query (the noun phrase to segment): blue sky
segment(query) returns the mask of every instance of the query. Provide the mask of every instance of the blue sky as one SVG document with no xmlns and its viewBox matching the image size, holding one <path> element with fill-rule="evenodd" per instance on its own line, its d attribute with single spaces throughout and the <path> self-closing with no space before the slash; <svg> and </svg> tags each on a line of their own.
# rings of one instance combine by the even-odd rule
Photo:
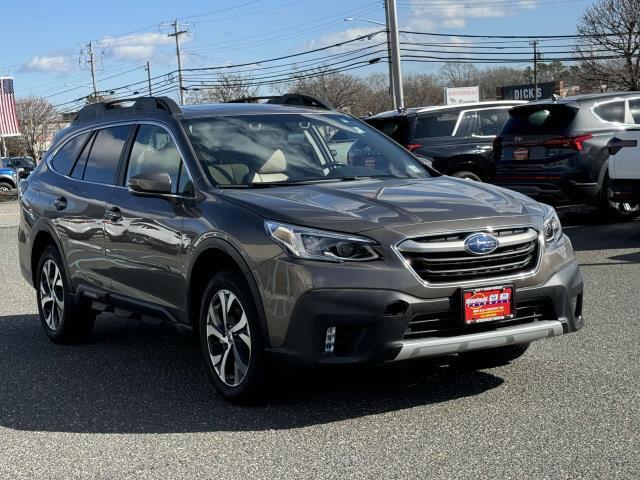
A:
<svg viewBox="0 0 640 480">
<path fill-rule="evenodd" d="M 151 63 L 152 75 L 157 76 L 176 69 L 175 44 L 166 35 L 170 28 L 161 23 L 177 18 L 188 24 L 189 35 L 183 42 L 185 66 L 190 67 L 219 66 L 260 60 L 328 45 L 374 31 L 379 27 L 359 21 L 343 22 L 344 17 L 359 17 L 379 21 L 384 21 L 383 0 L 222 0 L 218 1 L 186 0 L 180 2 L 165 0 L 114 0 L 93 4 L 84 0 L 25 0 L 8 2 L 3 7 L 3 41 L 0 45 L 0 76 L 10 75 L 15 78 L 16 94 L 20 96 L 32 93 L 48 97 L 56 105 L 90 94 L 90 74 L 78 64 L 84 46 L 90 39 L 98 47 L 98 90 L 106 90 L 146 79 L 146 73 L 142 67 L 148 59 Z M 450 34 L 537 35 L 574 33 L 577 18 L 591 0 L 398 0 L 400 28 Z M 438 64 L 406 64 L 405 71 L 431 72 L 437 70 Z M 357 71 L 362 74 L 374 71 L 386 71 L 381 63 Z M 141 85 L 131 87 L 131 92 L 143 89 Z M 317 56 L 340 52 L 332 49 Z"/>
</svg>

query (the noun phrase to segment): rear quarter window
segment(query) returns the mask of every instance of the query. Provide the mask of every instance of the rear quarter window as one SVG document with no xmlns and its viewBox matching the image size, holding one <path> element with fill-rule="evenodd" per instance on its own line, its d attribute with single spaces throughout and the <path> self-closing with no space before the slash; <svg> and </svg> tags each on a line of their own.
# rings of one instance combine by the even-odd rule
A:
<svg viewBox="0 0 640 480">
<path fill-rule="evenodd" d="M 625 100 L 609 102 L 598 105 L 594 107 L 593 111 L 597 117 L 608 122 L 625 123 Z"/>
<path fill-rule="evenodd" d="M 510 110 L 510 115 L 502 131 L 502 135 L 556 135 L 560 136 L 565 135 L 574 119 L 578 110 L 562 105 L 537 105 L 533 107 L 522 107 Z"/>
<path fill-rule="evenodd" d="M 63 147 L 56 153 L 51 162 L 52 166 L 55 171 L 64 175 L 68 175 L 86 141 L 90 134 L 88 132 L 74 137 L 63 145 Z"/>
</svg>

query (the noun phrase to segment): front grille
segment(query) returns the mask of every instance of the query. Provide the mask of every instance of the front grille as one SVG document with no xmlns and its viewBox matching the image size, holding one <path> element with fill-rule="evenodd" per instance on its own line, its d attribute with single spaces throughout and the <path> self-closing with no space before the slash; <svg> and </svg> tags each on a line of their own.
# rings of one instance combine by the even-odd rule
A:
<svg viewBox="0 0 640 480">
<path fill-rule="evenodd" d="M 405 332 L 403 339 L 407 340 L 431 337 L 446 337 L 488 331 L 501 327 L 529 323 L 542 320 L 556 320 L 557 316 L 551 302 L 547 299 L 519 302 L 516 306 L 516 316 L 512 319 L 469 325 L 464 325 L 460 308 L 453 308 L 447 311 L 443 312 L 416 315 L 411 319 Z"/>
<path fill-rule="evenodd" d="M 465 248 L 465 239 L 476 232 L 463 232 L 406 240 L 399 245 L 398 249 L 410 266 L 420 278 L 430 283 L 446 283 L 506 276 L 532 271 L 537 266 L 539 253 L 538 231 L 530 227 L 502 229 L 491 233 L 498 241 L 498 248 L 491 253 L 481 255 L 468 252 Z"/>
</svg>

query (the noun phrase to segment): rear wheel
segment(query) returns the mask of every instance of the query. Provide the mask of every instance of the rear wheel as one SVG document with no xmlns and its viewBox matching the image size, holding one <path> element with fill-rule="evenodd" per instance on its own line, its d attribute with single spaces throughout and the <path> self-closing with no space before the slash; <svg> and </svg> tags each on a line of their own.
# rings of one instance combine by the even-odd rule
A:
<svg viewBox="0 0 640 480">
<path fill-rule="evenodd" d="M 70 284 L 62 267 L 62 259 L 57 249 L 53 246 L 48 246 L 41 255 L 38 265 L 36 283 L 38 308 L 42 326 L 47 336 L 56 343 L 64 343 L 84 340 L 89 336 L 94 325 L 96 313 L 85 306 L 76 304 L 73 297 L 70 293 Z"/>
<path fill-rule="evenodd" d="M 201 350 L 212 382 L 219 393 L 227 399 L 237 402 L 246 402 L 256 398 L 265 381 L 266 368 L 263 339 L 258 320 L 256 305 L 242 277 L 232 272 L 219 272 L 211 279 L 204 293 L 200 313 L 199 333 Z"/>
<path fill-rule="evenodd" d="M 0 193 L 6 193 L 12 190 L 13 188 L 14 187 L 10 184 L 6 182 L 0 182 Z"/>
<path fill-rule="evenodd" d="M 640 205 L 638 204 L 622 203 L 613 201 L 608 198 L 608 191 L 609 177 L 606 175 L 603 182 L 601 193 L 601 210 L 606 219 L 616 222 L 621 222 L 632 221 L 640 215 Z"/>
<path fill-rule="evenodd" d="M 483 181 L 481 177 L 477 174 L 473 172 L 467 170 L 465 171 L 460 171 L 452 174 L 453 177 L 471 180 L 480 182 Z"/>
</svg>

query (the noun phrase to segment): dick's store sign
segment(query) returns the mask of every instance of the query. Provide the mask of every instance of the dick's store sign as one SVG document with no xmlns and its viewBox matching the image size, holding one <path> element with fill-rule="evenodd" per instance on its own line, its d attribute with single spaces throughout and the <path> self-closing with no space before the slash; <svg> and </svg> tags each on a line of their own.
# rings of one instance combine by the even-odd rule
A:
<svg viewBox="0 0 640 480">
<path fill-rule="evenodd" d="M 545 83 L 538 83 L 537 88 L 537 96 L 534 84 L 528 84 L 509 86 L 504 86 L 499 88 L 502 99 L 507 100 L 523 100 L 528 101 L 538 99 L 551 99 L 555 89 L 555 82 L 549 82 Z"/>
</svg>

